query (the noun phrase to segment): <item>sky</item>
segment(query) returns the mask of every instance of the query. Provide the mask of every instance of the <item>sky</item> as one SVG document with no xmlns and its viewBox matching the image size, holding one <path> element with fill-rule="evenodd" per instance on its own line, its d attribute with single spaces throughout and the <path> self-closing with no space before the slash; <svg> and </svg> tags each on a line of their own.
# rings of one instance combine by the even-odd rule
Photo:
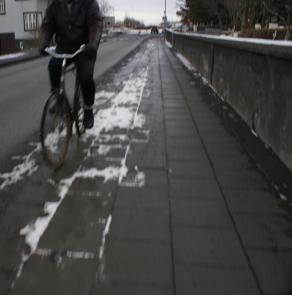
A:
<svg viewBox="0 0 292 295">
<path fill-rule="evenodd" d="M 123 20 L 125 16 L 133 17 L 138 20 L 143 21 L 146 25 L 151 24 L 158 24 L 162 21 L 162 17 L 164 13 L 165 0 L 107 0 L 114 8 L 114 14 L 117 20 Z M 167 16 L 169 21 L 173 21 L 177 20 L 176 13 L 177 8 L 176 7 L 176 0 L 167 0 Z"/>
</svg>

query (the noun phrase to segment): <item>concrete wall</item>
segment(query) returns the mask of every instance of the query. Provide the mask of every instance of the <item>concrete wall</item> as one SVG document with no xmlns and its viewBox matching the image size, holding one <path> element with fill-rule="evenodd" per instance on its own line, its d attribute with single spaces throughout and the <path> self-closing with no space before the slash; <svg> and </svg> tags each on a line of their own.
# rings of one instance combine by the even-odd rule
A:
<svg viewBox="0 0 292 295">
<path fill-rule="evenodd" d="M 292 170 L 292 46 L 281 46 L 240 42 L 235 41 L 196 35 L 189 35 L 167 31 L 166 36 L 168 42 L 172 43 L 175 50 L 186 57 L 192 64 L 213 86 L 222 98 L 233 107 L 233 108 L 251 128 L 255 130 L 258 135 L 267 146 L 271 147 L 281 160 Z"/>
</svg>

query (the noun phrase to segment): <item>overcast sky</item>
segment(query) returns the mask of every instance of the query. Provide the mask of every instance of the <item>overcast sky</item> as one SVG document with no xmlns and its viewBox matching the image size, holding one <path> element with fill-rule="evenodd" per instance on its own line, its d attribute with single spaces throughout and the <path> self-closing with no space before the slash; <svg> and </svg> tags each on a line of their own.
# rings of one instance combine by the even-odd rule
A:
<svg viewBox="0 0 292 295">
<path fill-rule="evenodd" d="M 163 0 L 108 0 L 110 4 L 114 7 L 114 13 L 117 19 L 120 20 L 124 19 L 125 15 L 135 18 L 142 21 L 146 24 L 156 23 L 157 24 L 162 21 L 162 17 L 164 13 L 164 9 L 165 1 Z M 168 20 L 172 21 L 177 20 L 176 13 L 177 8 L 176 7 L 176 0 L 167 0 L 167 12 Z"/>
</svg>

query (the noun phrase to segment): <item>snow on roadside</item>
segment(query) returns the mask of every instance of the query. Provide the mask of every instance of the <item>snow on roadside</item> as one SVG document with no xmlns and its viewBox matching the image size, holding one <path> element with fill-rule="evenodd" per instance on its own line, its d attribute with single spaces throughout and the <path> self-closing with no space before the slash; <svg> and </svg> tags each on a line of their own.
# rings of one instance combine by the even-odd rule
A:
<svg viewBox="0 0 292 295">
<path fill-rule="evenodd" d="M 0 55 L 0 60 L 7 60 L 20 57 L 26 55 L 26 53 L 22 52 L 21 53 L 17 53 L 4 55 Z"/>
<path fill-rule="evenodd" d="M 218 40 L 222 40 L 238 42 L 245 43 L 250 43 L 262 45 L 277 46 L 292 47 L 292 41 L 280 40 L 272 40 L 256 38 L 249 38 L 235 37 L 223 35 L 217 36 L 205 34 L 193 33 L 192 32 L 188 33 L 175 32 L 175 34 L 188 36 L 192 36 L 209 39 Z M 170 30 L 168 30 L 172 32 L 174 31 Z"/>
<path fill-rule="evenodd" d="M 178 53 L 176 53 L 176 55 L 178 58 L 187 69 L 191 71 L 196 71 L 194 67 L 192 65 L 187 58 L 185 58 L 182 54 Z"/>
<path fill-rule="evenodd" d="M 36 144 L 36 146 L 34 150 L 30 153 L 29 154 L 22 157 L 23 161 L 23 162 L 13 167 L 12 171 L 3 173 L 0 174 L 0 182 L 2 179 L 2 182 L 0 186 L 0 191 L 24 179 L 25 176 L 30 176 L 35 173 L 38 169 L 38 165 L 36 163 L 35 159 L 33 159 L 33 157 L 35 153 L 40 151 L 41 147 L 40 144 Z"/>
<path fill-rule="evenodd" d="M 168 46 L 166 47 L 173 48 L 173 45 L 165 39 L 165 44 Z"/>
</svg>

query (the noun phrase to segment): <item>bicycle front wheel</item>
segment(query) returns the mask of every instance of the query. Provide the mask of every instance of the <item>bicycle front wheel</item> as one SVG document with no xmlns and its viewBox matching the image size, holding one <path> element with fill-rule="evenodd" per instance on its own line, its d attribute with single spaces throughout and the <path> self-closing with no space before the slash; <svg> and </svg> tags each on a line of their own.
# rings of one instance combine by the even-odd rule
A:
<svg viewBox="0 0 292 295">
<path fill-rule="evenodd" d="M 71 135 L 72 125 L 70 111 L 69 107 L 65 99 L 53 93 L 48 99 L 45 105 L 42 116 L 41 123 L 40 138 L 44 157 L 47 162 L 55 168 L 61 167 L 65 160 L 68 148 Z"/>
</svg>

